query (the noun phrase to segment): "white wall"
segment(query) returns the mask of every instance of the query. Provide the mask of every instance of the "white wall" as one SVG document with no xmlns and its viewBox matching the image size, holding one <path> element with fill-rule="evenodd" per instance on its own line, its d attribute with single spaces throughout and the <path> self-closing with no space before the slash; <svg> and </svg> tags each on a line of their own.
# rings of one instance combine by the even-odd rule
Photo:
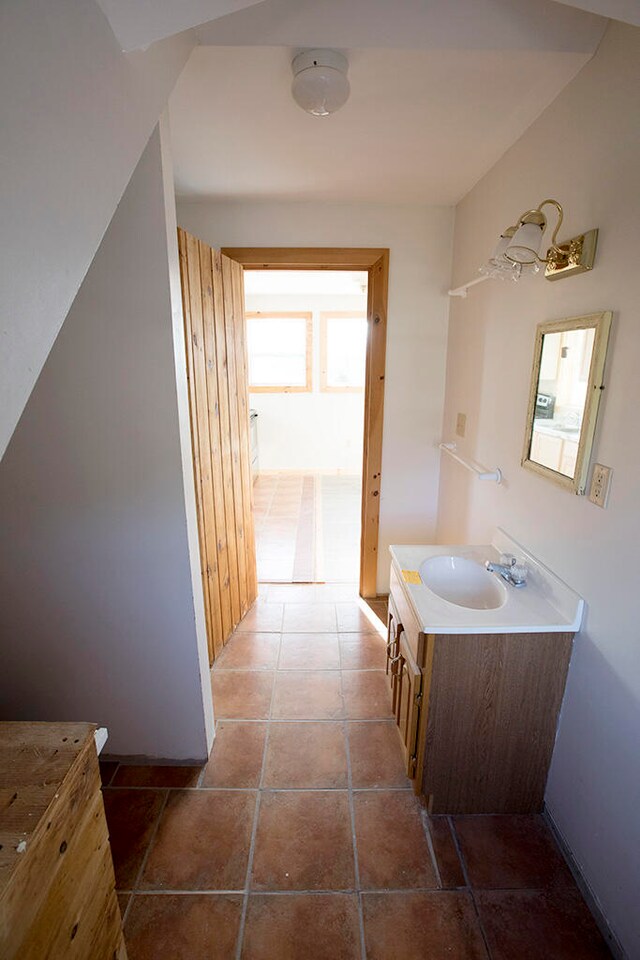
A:
<svg viewBox="0 0 640 960">
<path fill-rule="evenodd" d="M 155 44 L 145 52 L 123 55 L 106 18 L 94 0 L 4 0 L 0 5 L 0 129 L 3 135 L 0 156 L 0 290 L 0 457 L 6 445 L 122 194 L 194 43 L 186 34 Z"/>
<path fill-rule="evenodd" d="M 640 344 L 638 266 L 640 247 L 640 29 L 612 24 L 595 58 L 460 204 L 456 212 L 454 285 L 472 279 L 500 233 L 520 212 L 551 196 L 565 204 L 566 219 L 561 238 L 597 226 L 601 232 L 594 272 L 550 283 L 539 277 L 516 284 L 492 281 L 471 290 L 467 301 L 452 301 L 444 430 L 452 437 L 458 410 L 467 413 L 468 436 L 460 447 L 490 467 L 500 465 L 507 480 L 501 487 L 479 483 L 452 461 L 442 463 L 439 542 L 485 542 L 498 523 L 521 541 L 585 597 L 589 612 L 576 642 L 545 801 L 630 958 L 640 956 L 640 917 L 637 907 L 640 884 L 640 651 L 637 597 L 637 548 L 640 537 L 639 476 Z M 594 459 L 614 468 L 609 506 L 605 511 L 520 467 L 535 329 L 538 322 L 602 310 L 614 310 L 614 327 Z"/>
<path fill-rule="evenodd" d="M 364 296 L 307 294 L 297 295 L 246 294 L 246 311 L 294 311 L 311 312 L 313 327 L 312 391 L 308 393 L 250 393 L 250 406 L 258 411 L 258 424 L 260 471 L 314 471 L 359 474 L 362 469 L 364 418 L 364 390 L 357 393 L 333 393 L 320 391 L 320 316 L 323 311 L 352 311 L 366 313 L 366 292 Z"/>
<path fill-rule="evenodd" d="M 228 245 L 293 246 L 365 246 L 390 248 L 390 273 L 378 575 L 378 592 L 388 591 L 389 565 L 388 544 L 431 541 L 435 536 L 438 488 L 438 457 L 436 446 L 441 431 L 448 306 L 446 293 L 449 278 L 453 213 L 452 208 L 361 204 L 292 202 L 184 202 L 178 203 L 178 221 L 182 227 L 216 247 Z"/>
<path fill-rule="evenodd" d="M 177 265 L 175 214 L 170 232 L 172 194 L 166 194 L 159 130 L 151 138 L 39 378 L 0 467 L 0 579 L 4 599 L 0 607 L 0 634 L 4 639 L 0 692 L 3 719 L 90 720 L 109 727 L 108 754 L 153 756 L 181 760 L 206 758 L 211 738 L 212 711 L 199 577 L 192 583 L 189 534 L 194 541 L 193 486 L 185 491 L 181 450 L 181 432 L 186 425 L 186 384 L 177 397 L 170 273 Z M 176 317 L 179 342 L 183 341 L 181 317 Z"/>
</svg>

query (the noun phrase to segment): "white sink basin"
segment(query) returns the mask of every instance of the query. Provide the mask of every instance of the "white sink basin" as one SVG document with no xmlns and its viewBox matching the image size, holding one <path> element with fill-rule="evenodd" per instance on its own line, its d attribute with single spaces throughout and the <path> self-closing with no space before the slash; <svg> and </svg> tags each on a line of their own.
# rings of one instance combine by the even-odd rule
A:
<svg viewBox="0 0 640 960">
<path fill-rule="evenodd" d="M 472 609 L 481 610 L 497 609 L 504 605 L 508 596 L 506 587 L 492 574 L 476 561 L 455 555 L 439 555 L 427 559 L 420 564 L 419 571 L 422 582 L 434 593 L 441 598 L 456 605 Z"/>
</svg>

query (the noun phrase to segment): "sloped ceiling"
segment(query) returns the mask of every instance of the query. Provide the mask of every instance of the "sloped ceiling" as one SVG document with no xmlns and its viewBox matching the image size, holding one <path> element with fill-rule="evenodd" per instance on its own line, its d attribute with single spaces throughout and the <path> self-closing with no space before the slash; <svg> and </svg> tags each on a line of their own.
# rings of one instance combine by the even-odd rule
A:
<svg viewBox="0 0 640 960">
<path fill-rule="evenodd" d="M 261 2 L 261 0 L 97 0 L 107 18 L 116 37 L 123 51 L 130 51 L 148 46 L 152 43 L 196 26 Z"/>
<path fill-rule="evenodd" d="M 527 50 L 593 53 L 602 35 L 606 21 L 601 17 L 579 11 L 554 0 L 265 0 L 261 2 L 197 28 L 198 42 L 204 45 L 249 45 L 356 48 Z M 620 3 L 632 0 L 611 0 Z M 603 5 L 610 0 L 599 0 Z"/>
<path fill-rule="evenodd" d="M 635 26 L 640 26 L 640 0 L 556 0 L 558 2 L 612 19 L 628 23 Z"/>
<path fill-rule="evenodd" d="M 441 204 L 455 204 L 529 126 L 592 56 L 609 21 L 549 0 L 351 0 L 266 0 L 260 4 L 219 19 L 195 31 L 199 42 L 170 99 L 177 192 L 184 197 L 331 200 Z M 334 46 L 348 53 L 351 96 L 345 107 L 329 118 L 312 118 L 295 105 L 290 92 L 292 55 L 299 47 Z"/>
</svg>

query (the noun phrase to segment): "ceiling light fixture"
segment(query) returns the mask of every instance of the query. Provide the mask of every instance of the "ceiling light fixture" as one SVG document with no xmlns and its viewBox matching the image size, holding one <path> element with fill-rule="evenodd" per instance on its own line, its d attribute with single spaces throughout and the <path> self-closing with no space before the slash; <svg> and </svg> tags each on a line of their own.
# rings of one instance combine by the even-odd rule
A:
<svg viewBox="0 0 640 960">
<path fill-rule="evenodd" d="M 521 214 L 516 223 L 503 231 L 490 258 L 479 269 L 480 277 L 454 290 L 449 291 L 449 295 L 466 297 L 468 288 L 487 279 L 510 279 L 516 281 L 525 275 L 538 273 L 540 264 L 545 264 L 545 279 L 554 280 L 573 274 L 592 270 L 597 243 L 598 229 L 593 229 L 559 244 L 557 236 L 565 215 L 562 205 L 555 199 L 546 199 L 536 207 Z M 547 226 L 547 218 L 543 210 L 544 206 L 553 206 L 557 214 L 557 220 L 545 258 L 540 256 L 543 235 Z"/>
<path fill-rule="evenodd" d="M 350 91 L 350 84 L 347 76 L 348 62 L 345 56 L 336 51 L 324 49 L 314 49 L 301 52 L 291 61 L 294 78 L 292 84 L 292 95 L 297 104 L 308 113 L 321 117 L 328 116 L 342 107 L 347 101 Z"/>
</svg>

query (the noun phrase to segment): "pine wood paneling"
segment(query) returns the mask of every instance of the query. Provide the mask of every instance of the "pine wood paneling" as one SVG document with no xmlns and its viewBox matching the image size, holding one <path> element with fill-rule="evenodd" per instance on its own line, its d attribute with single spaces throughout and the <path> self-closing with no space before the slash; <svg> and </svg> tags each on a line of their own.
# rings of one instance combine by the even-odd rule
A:
<svg viewBox="0 0 640 960">
<path fill-rule="evenodd" d="M 202 488 L 200 480 L 200 455 L 199 435 L 196 418 L 191 415 L 191 436 L 192 446 L 199 541 L 201 554 L 201 572 L 210 661 L 213 653 L 210 631 L 211 614 L 207 572 L 202 497 Z M 185 347 L 189 393 L 190 411 L 196 411 L 196 380 L 192 347 L 192 340 L 189 273 L 187 255 L 187 233 L 179 230 L 179 250 L 181 274 L 182 301 L 185 333 Z"/>
<path fill-rule="evenodd" d="M 212 249 L 214 305 L 214 316 L 215 324 L 219 410 L 220 414 L 221 462 L 224 498 L 225 524 L 228 552 L 229 587 L 232 623 L 236 624 L 241 620 L 240 605 L 240 590 L 238 572 L 238 548 L 235 516 L 236 508 L 234 500 L 233 469 L 231 450 L 231 428 L 227 368 L 227 347 L 225 323 L 221 253 Z"/>
<path fill-rule="evenodd" d="M 228 389 L 231 431 L 231 457 L 235 514 L 235 525 L 237 540 L 237 555 L 240 598 L 240 616 L 244 616 L 247 610 L 248 585 L 243 500 L 241 462 L 241 438 L 239 422 L 240 411 L 239 396 L 241 385 L 238 375 L 236 351 L 235 324 L 244 322 L 244 318 L 236 314 L 234 301 L 232 261 L 222 255 L 222 269 L 225 331 L 227 348 L 227 367 Z"/>
<path fill-rule="evenodd" d="M 214 660 L 237 625 L 258 595 L 252 508 L 252 488 L 250 468 L 248 391 L 242 267 L 180 229 L 179 242 L 190 398 L 195 483 L 210 662 Z"/>
<path fill-rule="evenodd" d="M 236 359 L 241 471 L 242 483 L 243 524 L 245 543 L 247 574 L 247 588 L 250 596 L 256 598 L 258 589 L 255 538 L 253 516 L 253 487 L 251 473 L 249 410 L 248 363 L 243 267 L 235 261 L 230 261 L 233 294 L 234 312 L 235 355 Z"/>
<path fill-rule="evenodd" d="M 216 354 L 216 333 L 213 291 L 213 275 L 212 250 L 205 244 L 199 242 L 203 311 L 203 328 L 205 363 L 207 386 L 207 416 L 210 442 L 211 474 L 213 493 L 212 507 L 215 526 L 215 539 L 217 558 L 217 571 L 216 584 L 220 609 L 220 643 L 215 650 L 216 655 L 233 628 L 231 608 L 229 565 L 222 468 L 219 388 Z"/>
</svg>

